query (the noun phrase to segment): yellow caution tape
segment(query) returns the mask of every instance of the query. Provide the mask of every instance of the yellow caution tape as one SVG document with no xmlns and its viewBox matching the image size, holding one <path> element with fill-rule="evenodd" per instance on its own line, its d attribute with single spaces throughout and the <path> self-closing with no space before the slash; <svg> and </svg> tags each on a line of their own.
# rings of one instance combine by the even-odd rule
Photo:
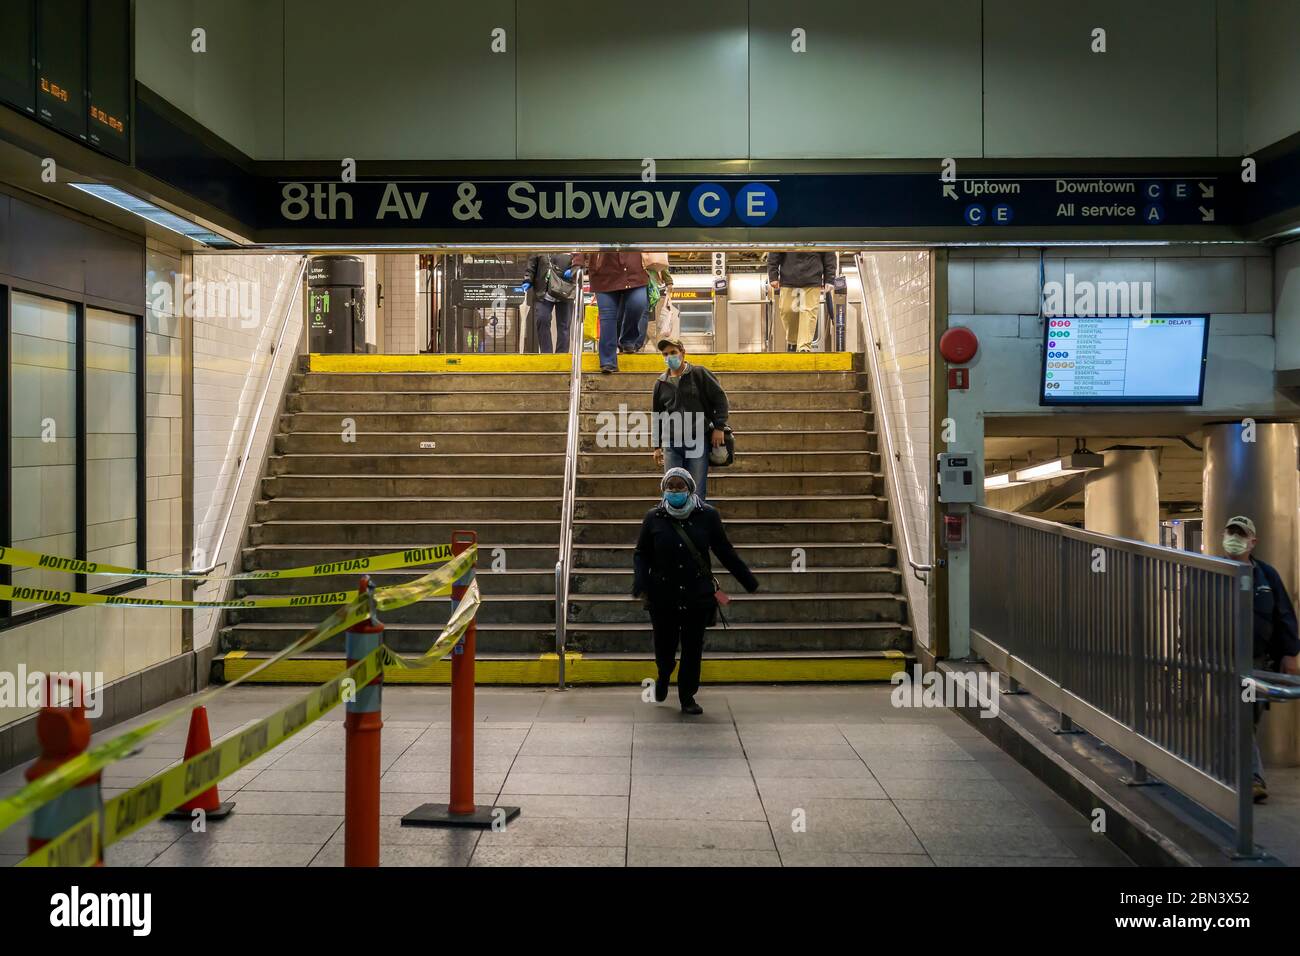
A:
<svg viewBox="0 0 1300 956">
<path fill-rule="evenodd" d="M 65 867 L 85 867 L 94 865 L 100 858 L 100 813 L 96 812 L 87 816 L 54 839 L 19 862 L 17 866 Z"/>
<path fill-rule="evenodd" d="M 132 597 L 128 595 L 113 595 L 91 594 L 48 588 L 0 585 L 0 601 L 21 601 L 74 606 L 94 606 L 197 609 L 202 608 L 230 609 L 253 608 L 283 608 L 313 606 L 331 606 L 350 603 L 358 597 L 357 590 L 255 598 L 236 598 L 224 601 L 189 601 Z M 451 584 L 446 584 L 429 595 L 443 595 L 451 593 Z"/>
<path fill-rule="evenodd" d="M 67 573 L 139 577 L 161 579 L 218 580 L 247 580 L 316 577 L 355 572 L 360 573 L 397 569 L 449 560 L 452 555 L 451 544 L 443 544 L 429 547 L 406 549 L 379 555 L 323 563 L 289 569 L 250 571 L 226 576 L 192 572 L 163 572 L 117 566 L 46 554 L 8 547 L 0 547 L 0 565 L 38 568 Z"/>
<path fill-rule="evenodd" d="M 341 703 L 344 685 L 350 680 L 354 691 L 364 687 L 381 675 L 384 665 L 427 666 L 450 653 L 473 620 L 481 601 L 477 583 L 472 582 L 434 645 L 418 659 L 404 659 L 384 645 L 308 694 L 205 751 L 109 800 L 103 807 L 103 840 L 99 844 L 99 812 L 92 813 L 17 865 L 22 866 L 91 866 L 101 857 L 101 848 L 110 846 L 199 795 L 290 738 Z"/>
<path fill-rule="evenodd" d="M 146 739 L 174 721 L 260 672 L 292 655 L 303 653 L 370 616 L 369 600 L 358 597 L 286 647 L 229 683 L 208 689 L 178 709 L 78 755 L 0 802 L 0 832 L 42 805 L 108 765 L 129 755 Z M 393 609 L 418 601 L 424 595 L 450 585 L 472 571 L 477 558 L 477 546 L 471 546 L 442 567 L 409 584 L 379 589 L 373 593 L 376 606 Z"/>
</svg>

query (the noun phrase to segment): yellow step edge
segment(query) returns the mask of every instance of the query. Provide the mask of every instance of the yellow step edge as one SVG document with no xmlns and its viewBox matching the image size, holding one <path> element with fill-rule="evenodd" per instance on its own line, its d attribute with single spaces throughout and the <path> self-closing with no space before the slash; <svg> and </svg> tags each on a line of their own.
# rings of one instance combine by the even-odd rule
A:
<svg viewBox="0 0 1300 956">
<path fill-rule="evenodd" d="M 899 661 L 906 658 L 901 652 L 887 652 L 885 657 L 859 658 L 787 658 L 703 659 L 701 681 L 707 683 L 887 682 L 899 669 Z M 566 682 L 574 684 L 638 684 L 654 674 L 652 661 L 586 658 L 579 654 L 566 655 Z M 476 683 L 486 685 L 550 685 L 558 682 L 558 656 L 552 653 L 533 659 L 476 661 Z M 336 658 L 289 659 L 268 668 L 250 679 L 246 683 L 283 684 L 322 684 L 344 670 L 344 660 Z M 445 661 L 421 669 L 385 668 L 385 682 L 395 684 L 449 684 L 451 665 Z M 228 681 L 244 675 L 261 662 L 240 652 L 229 652 L 219 660 L 221 678 Z"/>
<path fill-rule="evenodd" d="M 390 373 L 481 372 L 486 373 L 567 372 L 572 364 L 568 354 L 467 353 L 463 354 L 400 355 L 362 354 L 312 354 L 309 358 L 311 371 L 342 373 Z M 690 361 L 716 371 L 852 371 L 853 355 L 847 352 L 832 353 L 690 353 Z M 665 366 L 658 353 L 621 354 L 618 359 L 620 372 L 662 372 Z M 582 368 L 584 372 L 599 372 L 599 357 L 594 353 L 583 353 Z"/>
</svg>

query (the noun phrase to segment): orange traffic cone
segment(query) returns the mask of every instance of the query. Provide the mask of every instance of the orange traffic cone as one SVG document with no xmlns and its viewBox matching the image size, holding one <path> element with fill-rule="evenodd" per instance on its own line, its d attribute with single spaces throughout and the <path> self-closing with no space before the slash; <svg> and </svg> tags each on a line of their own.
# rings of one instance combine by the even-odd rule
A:
<svg viewBox="0 0 1300 956">
<path fill-rule="evenodd" d="M 234 807 L 234 803 L 222 803 L 219 797 L 218 788 L 214 785 L 166 815 L 167 819 L 191 819 L 194 810 L 202 810 L 208 820 L 221 819 L 230 814 Z M 187 760 L 210 749 L 212 745 L 206 710 L 202 705 L 192 711 L 183 760 Z"/>
</svg>

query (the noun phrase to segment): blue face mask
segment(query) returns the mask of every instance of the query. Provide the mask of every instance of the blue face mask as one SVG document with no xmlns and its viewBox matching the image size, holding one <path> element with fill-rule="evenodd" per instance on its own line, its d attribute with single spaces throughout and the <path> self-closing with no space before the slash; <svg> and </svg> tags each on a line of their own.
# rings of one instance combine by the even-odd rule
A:
<svg viewBox="0 0 1300 956">
<path fill-rule="evenodd" d="M 686 491 L 669 491 L 664 494 L 665 501 L 675 508 L 683 507 L 689 499 L 690 493 Z"/>
<path fill-rule="evenodd" d="M 671 354 L 664 357 L 669 370 L 676 371 L 682 365 L 682 357 L 678 354 Z"/>
</svg>

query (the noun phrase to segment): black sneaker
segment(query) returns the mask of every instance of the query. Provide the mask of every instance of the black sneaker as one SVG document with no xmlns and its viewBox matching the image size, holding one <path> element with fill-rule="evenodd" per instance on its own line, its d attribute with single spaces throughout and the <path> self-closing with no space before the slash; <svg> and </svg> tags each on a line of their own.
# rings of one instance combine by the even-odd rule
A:
<svg viewBox="0 0 1300 956">
<path fill-rule="evenodd" d="M 655 698 L 656 702 L 661 702 L 665 701 L 668 693 L 669 683 L 667 679 L 655 679 Z"/>
<path fill-rule="evenodd" d="M 612 367 L 601 367 L 600 371 L 603 374 L 611 374 L 617 371 L 617 369 Z"/>
<path fill-rule="evenodd" d="M 1263 803 L 1267 801 L 1268 797 L 1268 790 L 1265 782 L 1262 777 L 1255 775 L 1253 782 L 1253 792 L 1252 794 L 1254 803 Z"/>
<path fill-rule="evenodd" d="M 682 713 L 690 715 L 701 715 L 704 709 L 693 700 L 682 702 L 681 707 Z"/>
</svg>

